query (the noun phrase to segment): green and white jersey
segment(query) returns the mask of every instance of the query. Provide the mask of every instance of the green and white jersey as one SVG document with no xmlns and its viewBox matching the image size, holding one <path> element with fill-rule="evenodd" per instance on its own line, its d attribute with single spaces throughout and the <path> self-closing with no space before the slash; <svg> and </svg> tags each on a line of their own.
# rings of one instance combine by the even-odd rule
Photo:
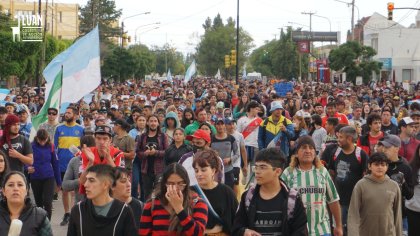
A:
<svg viewBox="0 0 420 236">
<path fill-rule="evenodd" d="M 297 189 L 301 197 L 303 203 L 306 209 L 309 235 L 314 236 L 330 234 L 330 223 L 327 205 L 328 204 L 339 200 L 339 196 L 334 184 L 326 168 L 322 167 L 319 170 L 314 167 L 310 170 L 304 171 L 297 168 L 292 169 L 289 167 L 284 170 L 281 178 L 289 187 Z"/>
</svg>

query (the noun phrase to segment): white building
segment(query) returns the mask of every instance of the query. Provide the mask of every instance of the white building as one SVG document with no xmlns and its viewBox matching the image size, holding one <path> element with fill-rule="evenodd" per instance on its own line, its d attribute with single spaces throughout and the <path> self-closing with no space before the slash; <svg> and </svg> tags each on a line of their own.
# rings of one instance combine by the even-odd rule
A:
<svg viewBox="0 0 420 236">
<path fill-rule="evenodd" d="M 363 26 L 363 45 L 370 46 L 376 50 L 378 54 L 373 58 L 376 60 L 382 61 L 384 64 L 380 74 L 380 78 L 391 80 L 394 78 L 396 82 L 401 82 L 416 83 L 420 81 L 420 10 L 416 17 L 416 23 L 407 28 L 393 21 L 389 21 L 386 17 L 376 13 L 373 14 Z M 379 79 L 377 75 L 375 79 Z"/>
</svg>

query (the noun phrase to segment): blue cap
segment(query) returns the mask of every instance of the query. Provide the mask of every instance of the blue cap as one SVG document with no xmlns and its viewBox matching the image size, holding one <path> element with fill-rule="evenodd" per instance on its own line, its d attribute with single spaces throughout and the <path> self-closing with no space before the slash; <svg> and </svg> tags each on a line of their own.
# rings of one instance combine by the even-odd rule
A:
<svg viewBox="0 0 420 236">
<path fill-rule="evenodd" d="M 270 112 L 274 111 L 278 109 L 284 109 L 281 102 L 279 101 L 274 101 L 271 103 L 271 107 Z"/>
</svg>

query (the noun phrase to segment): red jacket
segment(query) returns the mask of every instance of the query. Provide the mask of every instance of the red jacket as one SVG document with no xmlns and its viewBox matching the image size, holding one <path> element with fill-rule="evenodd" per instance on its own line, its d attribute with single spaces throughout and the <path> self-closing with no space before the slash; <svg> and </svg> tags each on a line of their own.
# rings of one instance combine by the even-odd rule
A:
<svg viewBox="0 0 420 236">
<path fill-rule="evenodd" d="M 402 140 L 398 155 L 404 157 L 409 162 L 414 157 L 417 146 L 420 145 L 420 141 L 414 138 L 410 138 L 409 142 L 406 145 Z"/>
<path fill-rule="evenodd" d="M 336 112 L 333 117 L 338 118 L 340 124 L 344 124 L 348 125 L 349 123 L 349 122 L 346 115 L 341 113 Z M 327 120 L 330 117 L 327 115 L 322 118 L 322 125 L 325 129 L 325 127 Z"/>
</svg>

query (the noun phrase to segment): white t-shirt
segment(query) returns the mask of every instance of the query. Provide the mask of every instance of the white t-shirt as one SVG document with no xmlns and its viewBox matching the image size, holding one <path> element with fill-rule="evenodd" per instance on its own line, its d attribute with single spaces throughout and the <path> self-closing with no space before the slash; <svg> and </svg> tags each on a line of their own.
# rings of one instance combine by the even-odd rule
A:
<svg viewBox="0 0 420 236">
<path fill-rule="evenodd" d="M 256 127 L 245 139 L 244 137 L 245 144 L 246 146 L 250 146 L 258 148 L 258 133 L 259 127 Z M 255 118 L 249 118 L 246 116 L 242 116 L 237 122 L 237 131 L 240 133 L 242 133 Z"/>
</svg>

